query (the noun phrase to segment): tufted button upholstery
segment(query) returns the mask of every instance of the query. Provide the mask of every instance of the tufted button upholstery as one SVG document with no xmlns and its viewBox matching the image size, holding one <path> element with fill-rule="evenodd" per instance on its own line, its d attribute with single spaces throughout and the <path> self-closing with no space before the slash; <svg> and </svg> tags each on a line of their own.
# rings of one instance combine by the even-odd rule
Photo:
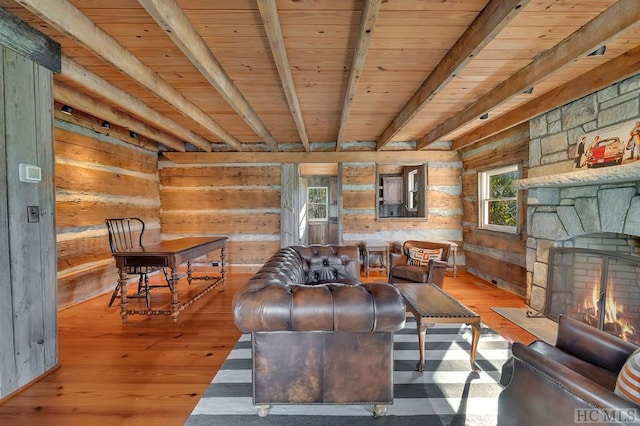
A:
<svg viewBox="0 0 640 426">
<path fill-rule="evenodd" d="M 361 284 L 359 278 L 359 252 L 356 246 L 314 246 L 290 246 L 278 250 L 263 266 L 234 296 L 233 302 L 235 323 L 243 332 L 274 331 L 397 331 L 403 327 L 405 319 L 405 306 L 401 296 L 395 287 L 384 283 Z"/>
</svg>

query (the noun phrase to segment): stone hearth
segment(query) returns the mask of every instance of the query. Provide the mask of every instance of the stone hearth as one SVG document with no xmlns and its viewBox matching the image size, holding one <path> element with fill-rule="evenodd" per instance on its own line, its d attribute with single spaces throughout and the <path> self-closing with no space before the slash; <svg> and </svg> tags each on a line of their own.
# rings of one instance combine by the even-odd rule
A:
<svg viewBox="0 0 640 426">
<path fill-rule="evenodd" d="M 549 249 L 567 239 L 595 233 L 613 233 L 640 236 L 640 164 L 634 163 L 625 166 L 611 167 L 606 170 L 589 170 L 521 180 L 518 185 L 522 189 L 528 189 L 527 204 L 527 297 L 530 307 L 540 312 L 544 308 L 546 300 L 547 276 Z"/>
</svg>

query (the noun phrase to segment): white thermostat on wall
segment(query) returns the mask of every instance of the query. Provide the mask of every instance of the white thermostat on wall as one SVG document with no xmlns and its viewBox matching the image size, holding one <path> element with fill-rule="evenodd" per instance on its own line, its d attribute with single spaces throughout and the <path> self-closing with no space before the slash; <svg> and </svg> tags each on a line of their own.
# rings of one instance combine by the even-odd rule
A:
<svg viewBox="0 0 640 426">
<path fill-rule="evenodd" d="M 36 183 L 41 181 L 41 168 L 37 166 L 28 164 L 19 164 L 19 180 L 23 182 L 32 183 Z"/>
</svg>

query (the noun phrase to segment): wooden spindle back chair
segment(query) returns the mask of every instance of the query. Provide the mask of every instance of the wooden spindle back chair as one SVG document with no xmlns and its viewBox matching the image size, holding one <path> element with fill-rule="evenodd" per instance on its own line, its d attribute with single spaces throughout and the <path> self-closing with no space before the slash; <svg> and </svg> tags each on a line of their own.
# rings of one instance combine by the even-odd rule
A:
<svg viewBox="0 0 640 426">
<path fill-rule="evenodd" d="M 135 217 L 128 218 L 110 218 L 105 220 L 108 232 L 110 248 L 112 253 L 128 251 L 135 248 L 143 246 L 143 237 L 145 229 L 145 224 L 142 219 Z M 150 290 L 154 288 L 163 287 L 167 287 L 171 290 L 171 284 L 166 269 L 161 267 L 133 266 L 125 266 L 125 272 L 129 275 L 139 275 L 137 294 L 127 297 L 144 297 L 146 300 L 147 308 L 150 308 Z M 162 270 L 166 281 L 165 285 L 149 285 L 149 281 L 148 274 Z M 109 304 L 110 307 L 118 296 L 120 289 L 120 285 L 118 281 L 112 295 Z"/>
</svg>

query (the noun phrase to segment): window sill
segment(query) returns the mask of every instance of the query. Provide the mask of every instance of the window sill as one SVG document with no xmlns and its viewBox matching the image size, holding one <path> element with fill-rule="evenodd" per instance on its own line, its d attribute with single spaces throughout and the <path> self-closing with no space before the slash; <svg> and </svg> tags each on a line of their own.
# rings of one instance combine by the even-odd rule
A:
<svg viewBox="0 0 640 426">
<path fill-rule="evenodd" d="M 478 227 L 475 231 L 479 234 L 483 234 L 496 236 L 507 239 L 517 240 L 521 240 L 521 232 L 516 232 L 504 231 L 486 228 L 482 228 Z"/>
<path fill-rule="evenodd" d="M 399 222 L 403 221 L 407 222 L 411 222 L 422 221 L 420 222 L 428 221 L 428 218 L 424 217 L 407 217 L 396 216 L 392 217 L 387 217 L 377 218 L 376 220 L 380 222 L 385 222 L 390 221 L 395 222 Z"/>
</svg>

